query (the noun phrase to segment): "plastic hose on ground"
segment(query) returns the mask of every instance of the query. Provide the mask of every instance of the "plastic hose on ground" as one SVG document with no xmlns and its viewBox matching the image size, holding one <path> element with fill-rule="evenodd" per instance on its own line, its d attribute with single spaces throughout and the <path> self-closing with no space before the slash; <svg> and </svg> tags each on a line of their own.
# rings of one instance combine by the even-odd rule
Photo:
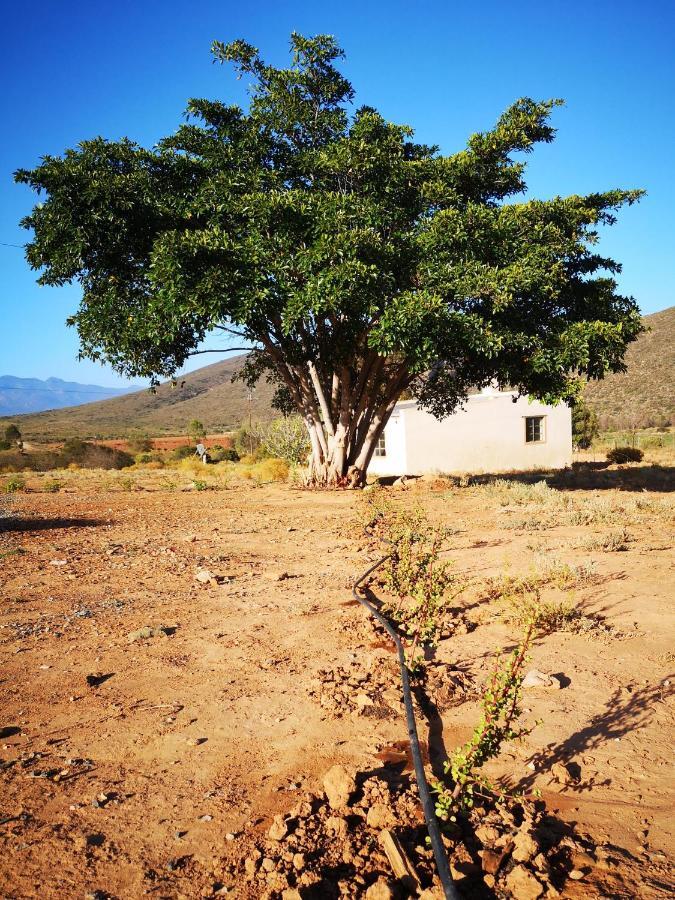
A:
<svg viewBox="0 0 675 900">
<path fill-rule="evenodd" d="M 367 609 L 370 613 L 385 629 L 395 644 L 399 662 L 409 740 L 419 794 L 438 873 L 446 900 L 460 900 L 460 896 L 452 880 L 447 857 L 443 843 L 434 805 L 426 777 L 420 748 L 410 685 L 408 669 L 406 663 L 404 649 L 399 635 L 389 620 L 357 590 L 373 572 L 389 558 L 391 554 L 387 554 L 366 570 L 353 584 L 352 593 L 355 600 Z"/>
</svg>

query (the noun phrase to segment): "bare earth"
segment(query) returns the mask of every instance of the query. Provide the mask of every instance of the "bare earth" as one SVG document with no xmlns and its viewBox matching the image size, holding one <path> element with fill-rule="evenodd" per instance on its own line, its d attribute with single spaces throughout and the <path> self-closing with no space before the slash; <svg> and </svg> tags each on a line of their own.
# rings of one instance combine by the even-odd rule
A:
<svg viewBox="0 0 675 900">
<path fill-rule="evenodd" d="M 406 732 L 393 656 L 363 609 L 351 600 L 350 584 L 377 554 L 361 535 L 354 493 L 308 493 L 278 485 L 238 486 L 216 492 L 118 491 L 74 476 L 60 492 L 15 494 L 11 517 L 0 521 L 1 782 L 0 835 L 0 894 L 6 898 L 163 897 L 281 897 L 264 871 L 248 879 L 242 865 L 278 815 L 287 813 L 310 792 L 320 797 L 323 776 L 337 762 L 358 773 L 401 772 Z M 469 737 L 480 713 L 476 695 L 491 670 L 495 651 L 514 646 L 519 630 L 501 619 L 481 587 L 490 575 L 528 573 L 552 560 L 589 565 L 589 575 L 566 594 L 597 624 L 586 633 L 554 632 L 536 643 L 529 667 L 561 677 L 562 688 L 525 691 L 525 718 L 543 720 L 521 746 L 509 746 L 489 771 L 529 794 L 539 788 L 549 812 L 603 851 L 591 854 L 581 880 L 565 879 L 553 897 L 665 897 L 673 895 L 672 668 L 672 495 L 657 492 L 573 491 L 575 504 L 614 502 L 616 520 L 605 524 L 506 527 L 531 511 L 483 488 L 420 485 L 390 492 L 397 503 L 421 503 L 432 517 L 455 527 L 448 553 L 467 588 L 456 598 L 456 625 L 442 641 L 430 666 L 440 719 L 431 723 L 430 758 L 438 772 L 445 754 Z M 309 852 L 306 865 L 313 873 L 297 896 L 362 896 L 377 877 L 392 877 L 384 856 L 373 853 L 354 877 L 325 866 Z M 573 549 L 574 542 L 626 525 L 632 537 L 624 552 Z M 465 896 L 490 896 L 470 878 L 462 889 Z M 354 680 L 343 695 L 336 692 L 342 667 Z M 132 641 L 130 634 L 147 626 L 166 629 Z M 622 507 L 646 496 L 657 504 L 652 508 Z M 194 578 L 201 569 L 215 576 L 204 584 Z M 429 725 L 421 718 L 420 737 L 429 742 Z M 560 762 L 576 776 L 561 780 Z"/>
</svg>

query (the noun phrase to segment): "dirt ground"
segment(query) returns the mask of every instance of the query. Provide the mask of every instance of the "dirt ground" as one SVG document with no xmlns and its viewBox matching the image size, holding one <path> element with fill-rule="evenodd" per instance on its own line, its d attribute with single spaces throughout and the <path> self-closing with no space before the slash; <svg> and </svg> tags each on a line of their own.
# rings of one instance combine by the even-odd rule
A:
<svg viewBox="0 0 675 900">
<path fill-rule="evenodd" d="M 364 896 L 375 879 L 392 877 L 380 854 L 342 872 L 308 851 L 309 879 L 277 883 L 259 867 L 258 847 L 275 819 L 311 796 L 321 797 L 324 774 L 337 762 L 362 776 L 405 776 L 405 726 L 393 656 L 385 640 L 351 596 L 350 585 L 375 557 L 375 548 L 363 538 L 353 492 L 310 493 L 282 485 L 231 485 L 225 490 L 163 490 L 149 480 L 147 489 L 115 490 L 106 482 L 71 472 L 56 493 L 34 489 L 12 496 L 10 514 L 0 520 L 0 651 L 2 655 L 0 741 L 0 894 L 6 898 L 266 897 L 300 897 Z M 529 795 L 539 790 L 549 813 L 595 847 L 581 872 L 547 889 L 546 897 L 673 897 L 673 667 L 673 495 L 662 490 L 577 489 L 574 484 L 542 496 L 515 482 L 482 486 L 419 483 L 389 492 L 394 503 L 422 506 L 432 518 L 453 528 L 446 555 L 456 567 L 458 590 L 451 622 L 428 667 L 436 717 L 419 723 L 431 766 L 439 773 L 446 754 L 469 737 L 480 714 L 478 698 L 499 649 L 513 647 L 520 634 L 490 590 L 491 578 L 568 568 L 550 596 L 567 600 L 583 613 L 575 630 L 556 630 L 536 641 L 529 667 L 554 676 L 558 687 L 524 690 L 525 719 L 542 721 L 520 745 L 508 745 L 489 772 Z M 483 883 L 455 871 L 463 897 L 493 896 Z M 625 548 L 614 547 L 616 530 L 624 530 Z"/>
</svg>

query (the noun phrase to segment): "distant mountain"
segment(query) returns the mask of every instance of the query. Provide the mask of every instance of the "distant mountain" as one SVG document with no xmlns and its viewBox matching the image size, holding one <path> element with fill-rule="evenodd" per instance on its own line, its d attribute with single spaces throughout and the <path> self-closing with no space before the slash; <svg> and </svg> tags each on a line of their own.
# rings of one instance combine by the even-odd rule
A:
<svg viewBox="0 0 675 900">
<path fill-rule="evenodd" d="M 134 387 L 112 388 L 66 381 L 53 377 L 43 380 L 35 378 L 21 378 L 8 375 L 0 376 L 0 416 L 17 415 L 74 406 L 98 400 L 104 400 L 138 390 Z"/>
<path fill-rule="evenodd" d="M 675 305 L 662 311 L 643 317 L 643 323 L 649 330 L 630 345 L 625 358 L 627 369 L 626 373 L 607 376 L 603 381 L 589 383 L 585 390 L 585 400 L 599 415 L 601 427 L 608 429 L 628 429 L 675 423 Z"/>
<path fill-rule="evenodd" d="M 251 415 L 255 421 L 272 418 L 271 400 L 274 389 L 263 380 L 254 391 L 249 405 L 247 387 L 240 381 L 231 382 L 232 377 L 242 366 L 246 355 L 239 355 L 199 369 L 179 378 L 175 387 L 170 383 L 161 384 L 153 394 L 146 389 L 83 405 L 67 407 L 13 418 L 26 440 L 57 440 L 72 436 L 109 438 L 123 437 L 138 429 L 155 435 L 184 433 L 190 420 L 197 419 L 212 433 L 237 427 Z M 0 421 L 0 431 L 6 423 Z"/>
<path fill-rule="evenodd" d="M 246 356 L 240 355 L 196 370 L 181 378 L 175 388 L 169 383 L 162 384 L 154 394 L 144 390 L 74 407 L 72 394 L 62 394 L 68 398 L 69 407 L 18 417 L 12 416 L 27 440 L 59 440 L 70 436 L 111 438 L 125 436 L 136 429 L 153 434 L 183 434 L 191 419 L 199 419 L 211 434 L 237 427 L 251 415 L 254 420 L 266 420 L 274 415 L 271 407 L 272 387 L 262 380 L 256 388 L 249 404 L 247 387 L 240 381 L 232 382 L 232 377 L 241 367 Z M 675 307 L 644 317 L 645 325 L 651 329 L 630 346 L 626 357 L 628 372 L 587 385 L 586 400 L 599 414 L 604 427 L 623 428 L 675 419 L 673 407 L 675 378 Z M 96 398 L 78 395 L 77 404 Z"/>
</svg>

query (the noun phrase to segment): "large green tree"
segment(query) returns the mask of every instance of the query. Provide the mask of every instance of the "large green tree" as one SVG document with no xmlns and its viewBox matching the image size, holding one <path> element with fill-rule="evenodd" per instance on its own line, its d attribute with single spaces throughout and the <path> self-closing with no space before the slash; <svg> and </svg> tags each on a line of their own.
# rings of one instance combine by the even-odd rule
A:
<svg viewBox="0 0 675 900">
<path fill-rule="evenodd" d="M 642 330 L 635 301 L 618 295 L 613 277 L 620 265 L 596 253 L 597 226 L 614 222 L 616 209 L 639 198 L 641 191 L 620 190 L 548 200 L 509 201 L 525 191 L 523 154 L 554 137 L 549 114 L 560 101 L 517 100 L 490 131 L 472 135 L 465 150 L 448 156 L 414 141 L 411 128 L 390 123 L 371 107 L 350 108 L 355 91 L 335 65 L 342 53 L 331 36 L 308 38 L 293 34 L 291 67 L 282 70 L 266 64 L 255 48 L 242 40 L 211 47 L 217 62 L 229 61 L 252 83 L 249 110 L 205 99 L 188 101 L 188 121 L 150 150 L 129 141 L 88 140 L 59 157 L 45 157 L 37 169 L 17 171 L 16 178 L 46 196 L 22 223 L 34 233 L 26 255 L 44 285 L 80 281 L 83 302 L 69 322 L 78 328 L 83 356 L 107 362 L 124 375 L 170 378 L 213 329 L 240 336 L 252 348 L 244 374 L 250 383 L 263 376 L 276 381 L 278 406 L 297 410 L 307 426 L 312 449 L 312 478 L 320 483 L 363 479 L 376 443 L 400 394 L 407 389 L 438 417 L 453 411 L 469 389 L 495 381 L 551 402 L 574 398 L 581 375 L 596 379 L 622 369 L 625 348 Z"/>
</svg>

